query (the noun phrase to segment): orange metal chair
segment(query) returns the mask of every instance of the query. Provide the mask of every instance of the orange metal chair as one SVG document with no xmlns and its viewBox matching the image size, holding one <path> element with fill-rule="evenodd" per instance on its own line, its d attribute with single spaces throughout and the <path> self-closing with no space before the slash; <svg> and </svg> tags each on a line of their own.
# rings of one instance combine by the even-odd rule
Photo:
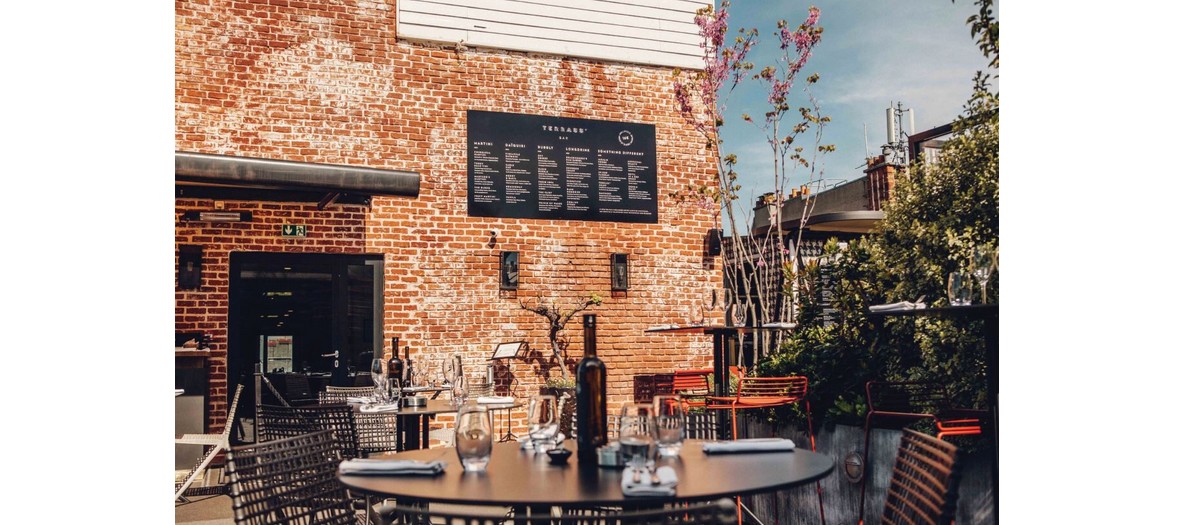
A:
<svg viewBox="0 0 1180 525">
<path fill-rule="evenodd" d="M 712 375 L 713 369 L 701 369 L 679 370 L 673 374 L 673 393 L 680 395 L 691 408 L 700 408 L 706 406 L 706 399 L 709 395 L 709 376 Z"/>
<path fill-rule="evenodd" d="M 984 410 L 952 407 L 944 385 L 940 383 L 919 381 L 899 382 L 869 381 L 866 385 L 868 410 L 865 423 L 864 457 L 865 481 L 861 485 L 860 517 L 858 523 L 863 524 L 865 500 L 869 467 L 871 463 L 869 457 L 871 432 L 874 427 L 901 428 L 922 420 L 932 421 L 938 430 L 937 438 L 982 434 L 982 422 L 988 413 Z"/>
<path fill-rule="evenodd" d="M 812 452 L 816 451 L 815 437 L 809 400 L 807 399 L 808 387 L 808 378 L 803 376 L 759 377 L 751 377 L 743 375 L 739 376 L 736 396 L 707 396 L 707 409 L 730 409 L 731 433 L 732 439 L 737 439 L 736 412 L 740 409 L 769 408 L 803 402 L 808 424 L 808 435 Z M 823 504 L 822 490 L 818 481 L 816 483 L 820 506 L 821 523 L 826 523 Z"/>
</svg>

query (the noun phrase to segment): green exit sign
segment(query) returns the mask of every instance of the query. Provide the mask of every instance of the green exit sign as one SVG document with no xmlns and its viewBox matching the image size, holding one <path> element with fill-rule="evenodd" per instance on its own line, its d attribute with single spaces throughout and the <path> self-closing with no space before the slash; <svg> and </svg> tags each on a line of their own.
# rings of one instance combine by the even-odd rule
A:
<svg viewBox="0 0 1180 525">
<path fill-rule="evenodd" d="M 281 233 L 282 237 L 306 237 L 307 229 L 307 225 L 284 224 L 281 228 Z"/>
</svg>

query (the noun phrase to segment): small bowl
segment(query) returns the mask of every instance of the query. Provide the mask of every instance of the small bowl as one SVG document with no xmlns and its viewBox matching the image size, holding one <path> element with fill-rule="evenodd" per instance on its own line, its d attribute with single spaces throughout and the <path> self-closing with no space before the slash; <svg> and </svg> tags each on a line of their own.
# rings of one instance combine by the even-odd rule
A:
<svg viewBox="0 0 1180 525">
<path fill-rule="evenodd" d="M 557 465 L 563 465 L 567 463 L 569 458 L 572 454 L 570 450 L 563 448 L 556 448 L 546 451 L 546 453 L 549 457 L 551 463 Z"/>
</svg>

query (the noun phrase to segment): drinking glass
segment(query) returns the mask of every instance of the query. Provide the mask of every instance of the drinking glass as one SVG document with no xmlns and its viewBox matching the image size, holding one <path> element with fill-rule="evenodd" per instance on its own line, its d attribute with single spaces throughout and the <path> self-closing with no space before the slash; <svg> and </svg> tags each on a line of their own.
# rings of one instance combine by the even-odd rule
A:
<svg viewBox="0 0 1180 525">
<path fill-rule="evenodd" d="M 705 324 L 709 324 L 709 317 L 711 317 L 711 312 L 715 311 L 721 304 L 723 299 L 718 289 L 710 287 L 704 289 L 702 294 L 703 314 Z"/>
<path fill-rule="evenodd" d="M 529 399 L 528 413 L 529 437 L 535 452 L 542 453 L 554 448 L 560 422 L 556 418 L 556 397 L 551 395 L 535 395 Z"/>
<path fill-rule="evenodd" d="M 493 446 L 491 420 L 487 407 L 475 402 L 467 402 L 459 407 L 455 432 L 455 447 L 464 471 L 469 472 L 485 472 L 489 462 Z"/>
<path fill-rule="evenodd" d="M 623 462 L 634 470 L 645 469 L 648 461 L 654 454 L 656 447 L 656 442 L 653 430 L 652 420 L 653 410 L 652 405 L 639 403 L 626 403 L 623 407 L 619 420 L 619 441 Z"/>
<path fill-rule="evenodd" d="M 951 306 L 963 306 L 971 304 L 971 278 L 968 274 L 961 272 L 951 272 L 948 276 L 947 290 L 949 302 Z"/>
<path fill-rule="evenodd" d="M 658 453 L 659 457 L 673 457 L 678 456 L 683 444 L 685 434 L 686 412 L 686 405 L 684 399 L 678 395 L 662 395 L 653 397 L 653 407 L 655 419 L 654 424 Z"/>
<path fill-rule="evenodd" d="M 981 296 L 983 305 L 987 303 L 987 284 L 996 262 L 996 252 L 991 246 L 977 246 L 973 252 L 971 262 L 971 273 L 979 283 L 981 288 Z"/>
<path fill-rule="evenodd" d="M 373 396 L 376 403 L 380 404 L 387 400 L 386 383 L 387 385 L 386 372 L 386 365 L 384 360 L 380 357 L 376 357 L 371 360 L 370 370 L 373 383 L 375 388 Z"/>
</svg>

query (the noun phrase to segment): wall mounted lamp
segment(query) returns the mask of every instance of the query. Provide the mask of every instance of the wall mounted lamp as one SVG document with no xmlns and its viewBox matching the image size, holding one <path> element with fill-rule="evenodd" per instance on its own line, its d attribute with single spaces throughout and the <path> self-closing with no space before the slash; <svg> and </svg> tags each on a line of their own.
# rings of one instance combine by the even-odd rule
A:
<svg viewBox="0 0 1180 525">
<path fill-rule="evenodd" d="M 194 211 L 186 211 L 181 218 L 182 221 L 191 222 L 214 222 L 218 223 L 235 222 L 247 222 L 252 221 L 252 213 L 245 211 Z"/>
<path fill-rule="evenodd" d="M 626 291 L 629 287 L 629 271 L 628 258 L 627 254 L 621 253 L 613 253 L 611 256 L 611 287 L 612 291 Z"/>
</svg>

